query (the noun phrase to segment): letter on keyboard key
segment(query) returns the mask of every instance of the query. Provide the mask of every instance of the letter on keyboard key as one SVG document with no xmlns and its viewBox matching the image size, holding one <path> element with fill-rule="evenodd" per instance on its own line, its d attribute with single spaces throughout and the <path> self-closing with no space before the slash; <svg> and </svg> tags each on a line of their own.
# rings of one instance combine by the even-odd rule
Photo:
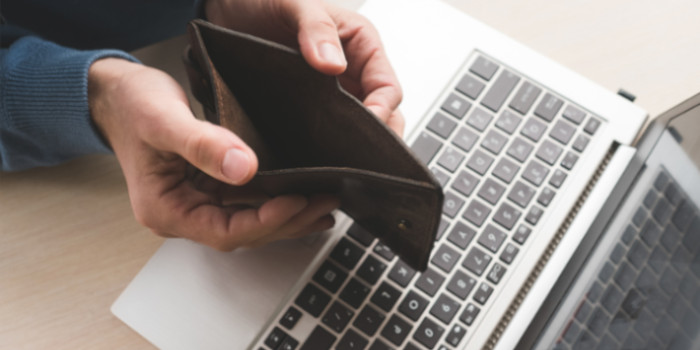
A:
<svg viewBox="0 0 700 350">
<path fill-rule="evenodd" d="M 354 312 L 350 310 L 344 306 L 340 303 L 336 301 L 332 305 L 328 310 L 324 316 L 322 322 L 335 331 L 339 333 L 343 331 L 350 320 L 354 316 Z"/>
<path fill-rule="evenodd" d="M 508 230 L 512 229 L 515 224 L 519 218 L 521 214 L 521 212 L 512 206 L 507 203 L 502 203 L 501 205 L 494 215 L 493 220 Z"/>
<path fill-rule="evenodd" d="M 485 304 L 492 293 L 494 289 L 487 284 L 483 282 L 482 283 L 476 291 L 473 298 L 476 301 L 480 304 L 483 305 Z"/>
<path fill-rule="evenodd" d="M 400 317 L 396 315 L 392 315 L 384 328 L 381 333 L 385 338 L 391 342 L 396 345 L 400 345 L 411 331 L 411 325 Z"/>
<path fill-rule="evenodd" d="M 482 225 L 490 213 L 491 209 L 477 200 L 472 200 L 471 202 L 465 211 L 463 217 L 473 224 L 479 227 Z"/>
<path fill-rule="evenodd" d="M 350 328 L 345 335 L 341 339 L 337 345 L 335 349 L 341 350 L 345 350 L 364 349 L 369 343 L 367 339 Z"/>
<path fill-rule="evenodd" d="M 415 291 L 411 290 L 404 299 L 401 303 L 399 307 L 399 311 L 411 320 L 416 321 L 418 320 L 429 303 L 430 302 L 421 296 Z"/>
<path fill-rule="evenodd" d="M 480 56 L 475 61 L 472 65 L 469 70 L 487 81 L 491 79 L 495 73 L 499 68 L 500 66 L 485 58 Z"/>
<path fill-rule="evenodd" d="M 491 256 L 480 249 L 476 247 L 473 247 L 468 254 L 464 260 L 462 264 L 465 268 L 473 273 L 478 276 L 481 276 L 491 260 Z"/>
<path fill-rule="evenodd" d="M 317 325 L 302 346 L 300 350 L 309 350 L 326 349 L 330 349 L 331 345 L 335 342 L 336 336 L 327 331 L 321 326 Z"/>
<path fill-rule="evenodd" d="M 430 296 L 434 296 L 446 278 L 436 272 L 432 268 L 428 268 L 425 272 L 421 273 L 420 276 L 416 282 L 415 286 Z"/>
<path fill-rule="evenodd" d="M 500 109 L 502 105 L 520 79 L 517 75 L 507 70 L 503 70 L 500 74 L 497 79 L 483 98 L 481 104 L 493 111 L 496 112 Z"/>
<path fill-rule="evenodd" d="M 424 164 L 428 164 L 439 150 L 442 144 L 438 139 L 430 135 L 426 132 L 421 132 L 420 136 L 415 140 L 411 148 L 414 151 L 416 155 Z"/>
<path fill-rule="evenodd" d="M 374 308 L 368 304 L 362 309 L 355 321 L 354 321 L 353 325 L 370 337 L 374 335 L 385 318 L 385 315 L 378 311 Z"/>
<path fill-rule="evenodd" d="M 437 112 L 427 126 L 428 129 L 434 132 L 444 139 L 447 139 L 454 129 L 456 127 L 457 123 L 451 119 L 450 119 L 441 113 Z"/>
<path fill-rule="evenodd" d="M 507 235 L 494 226 L 490 224 L 486 226 L 486 227 L 480 236 L 478 241 L 482 246 L 486 248 L 492 252 L 497 252 Z"/>
<path fill-rule="evenodd" d="M 386 268 L 386 264 L 383 263 L 371 255 L 369 255 L 362 264 L 357 271 L 357 275 L 371 285 L 375 284 Z"/>
<path fill-rule="evenodd" d="M 370 300 L 376 305 L 385 311 L 390 311 L 391 309 L 398 300 L 401 294 L 401 292 L 386 282 L 382 282 L 382 283 L 376 291 Z"/>
<path fill-rule="evenodd" d="M 550 93 L 547 93 L 543 98 L 536 109 L 535 112 L 536 115 L 549 122 L 554 118 L 563 104 L 563 101 Z"/>
<path fill-rule="evenodd" d="M 539 148 L 536 155 L 539 159 L 545 162 L 550 165 L 554 165 L 562 152 L 562 148 L 553 143 L 546 139 Z"/>
<path fill-rule="evenodd" d="M 322 312 L 330 301 L 330 296 L 311 284 L 307 284 L 295 301 L 295 303 L 314 317 L 318 317 Z"/>
<path fill-rule="evenodd" d="M 537 98 L 541 92 L 541 88 L 534 85 L 529 82 L 525 81 L 521 86 L 513 99 L 511 100 L 510 107 L 524 115 L 529 111 L 532 105 Z"/>
<path fill-rule="evenodd" d="M 442 244 L 435 253 L 431 262 L 447 273 L 449 273 L 457 262 L 460 256 L 457 251 L 451 248 L 446 244 Z"/>
<path fill-rule="evenodd" d="M 454 316 L 460 308 L 460 304 L 455 300 L 444 294 L 441 294 L 431 309 L 430 314 L 434 316 L 446 324 L 449 324 Z"/>
<path fill-rule="evenodd" d="M 417 272 L 410 267 L 402 260 L 398 259 L 394 266 L 391 270 L 388 276 L 391 280 L 403 287 L 406 287 L 416 273 Z"/>
<path fill-rule="evenodd" d="M 362 283 L 355 278 L 351 278 L 340 294 L 340 299 L 341 299 L 353 307 L 358 308 L 362 303 L 366 297 L 369 293 L 370 289 Z"/>
<path fill-rule="evenodd" d="M 457 85 L 456 88 L 458 91 L 466 95 L 472 99 L 476 99 L 479 95 L 483 89 L 485 85 L 469 74 L 465 74 L 461 79 Z"/>
<path fill-rule="evenodd" d="M 413 338 L 425 346 L 431 349 L 435 346 L 437 342 L 441 337 L 444 332 L 444 328 L 439 325 L 428 318 L 424 318 L 422 322 L 414 334 Z"/>
</svg>

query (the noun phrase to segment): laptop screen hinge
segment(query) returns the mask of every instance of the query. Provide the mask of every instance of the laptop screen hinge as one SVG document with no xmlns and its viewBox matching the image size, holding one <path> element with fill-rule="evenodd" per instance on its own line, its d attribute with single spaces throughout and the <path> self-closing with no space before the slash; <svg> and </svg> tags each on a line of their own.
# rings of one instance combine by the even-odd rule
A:
<svg viewBox="0 0 700 350">
<path fill-rule="evenodd" d="M 549 260 L 573 221 L 610 162 L 620 144 L 616 142 L 611 145 L 603 159 L 590 180 L 586 185 L 582 193 L 560 226 L 535 266 L 513 300 L 495 328 L 487 340 L 483 348 L 489 350 L 494 349 L 498 341 L 505 330 Z"/>
</svg>

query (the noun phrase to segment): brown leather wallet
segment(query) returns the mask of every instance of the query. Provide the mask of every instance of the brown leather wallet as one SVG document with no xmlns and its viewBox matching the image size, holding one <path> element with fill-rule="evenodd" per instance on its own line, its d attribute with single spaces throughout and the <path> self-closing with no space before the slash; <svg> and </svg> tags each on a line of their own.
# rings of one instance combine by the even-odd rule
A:
<svg viewBox="0 0 700 350">
<path fill-rule="evenodd" d="M 243 187 L 261 191 L 269 195 L 331 193 L 341 198 L 341 209 L 360 226 L 378 238 L 410 266 L 425 271 L 440 221 L 443 197 L 442 189 L 431 173 L 393 132 L 354 97 L 341 88 L 336 78 L 318 72 L 309 66 L 298 51 L 257 37 L 223 28 L 202 20 L 193 20 L 188 27 L 190 43 L 184 58 L 193 94 L 202 103 L 207 120 L 232 130 L 254 150 L 259 160 L 259 169 L 252 181 Z"/>
</svg>

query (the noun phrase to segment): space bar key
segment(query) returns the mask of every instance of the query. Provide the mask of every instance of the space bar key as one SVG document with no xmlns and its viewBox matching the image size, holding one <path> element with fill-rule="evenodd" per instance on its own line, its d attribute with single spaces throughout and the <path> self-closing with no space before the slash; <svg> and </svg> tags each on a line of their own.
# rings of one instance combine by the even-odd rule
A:
<svg viewBox="0 0 700 350">
<path fill-rule="evenodd" d="M 335 341 L 336 337 L 324 328 L 318 324 L 312 332 L 303 345 L 300 350 L 323 350 L 330 349 L 332 345 Z"/>
</svg>

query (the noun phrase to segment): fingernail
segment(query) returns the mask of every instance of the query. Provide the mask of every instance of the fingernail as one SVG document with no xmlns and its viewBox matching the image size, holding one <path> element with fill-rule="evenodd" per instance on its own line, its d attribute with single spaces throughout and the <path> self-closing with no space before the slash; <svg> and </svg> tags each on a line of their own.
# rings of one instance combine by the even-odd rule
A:
<svg viewBox="0 0 700 350">
<path fill-rule="evenodd" d="M 245 152 L 234 148 L 227 151 L 224 158 L 222 166 L 222 171 L 225 177 L 234 183 L 238 183 L 245 179 L 249 173 L 250 169 L 250 158 Z"/>
<path fill-rule="evenodd" d="M 327 42 L 323 42 L 319 47 L 319 53 L 322 59 L 335 65 L 344 66 L 346 63 L 343 53 L 334 45 Z"/>
</svg>

